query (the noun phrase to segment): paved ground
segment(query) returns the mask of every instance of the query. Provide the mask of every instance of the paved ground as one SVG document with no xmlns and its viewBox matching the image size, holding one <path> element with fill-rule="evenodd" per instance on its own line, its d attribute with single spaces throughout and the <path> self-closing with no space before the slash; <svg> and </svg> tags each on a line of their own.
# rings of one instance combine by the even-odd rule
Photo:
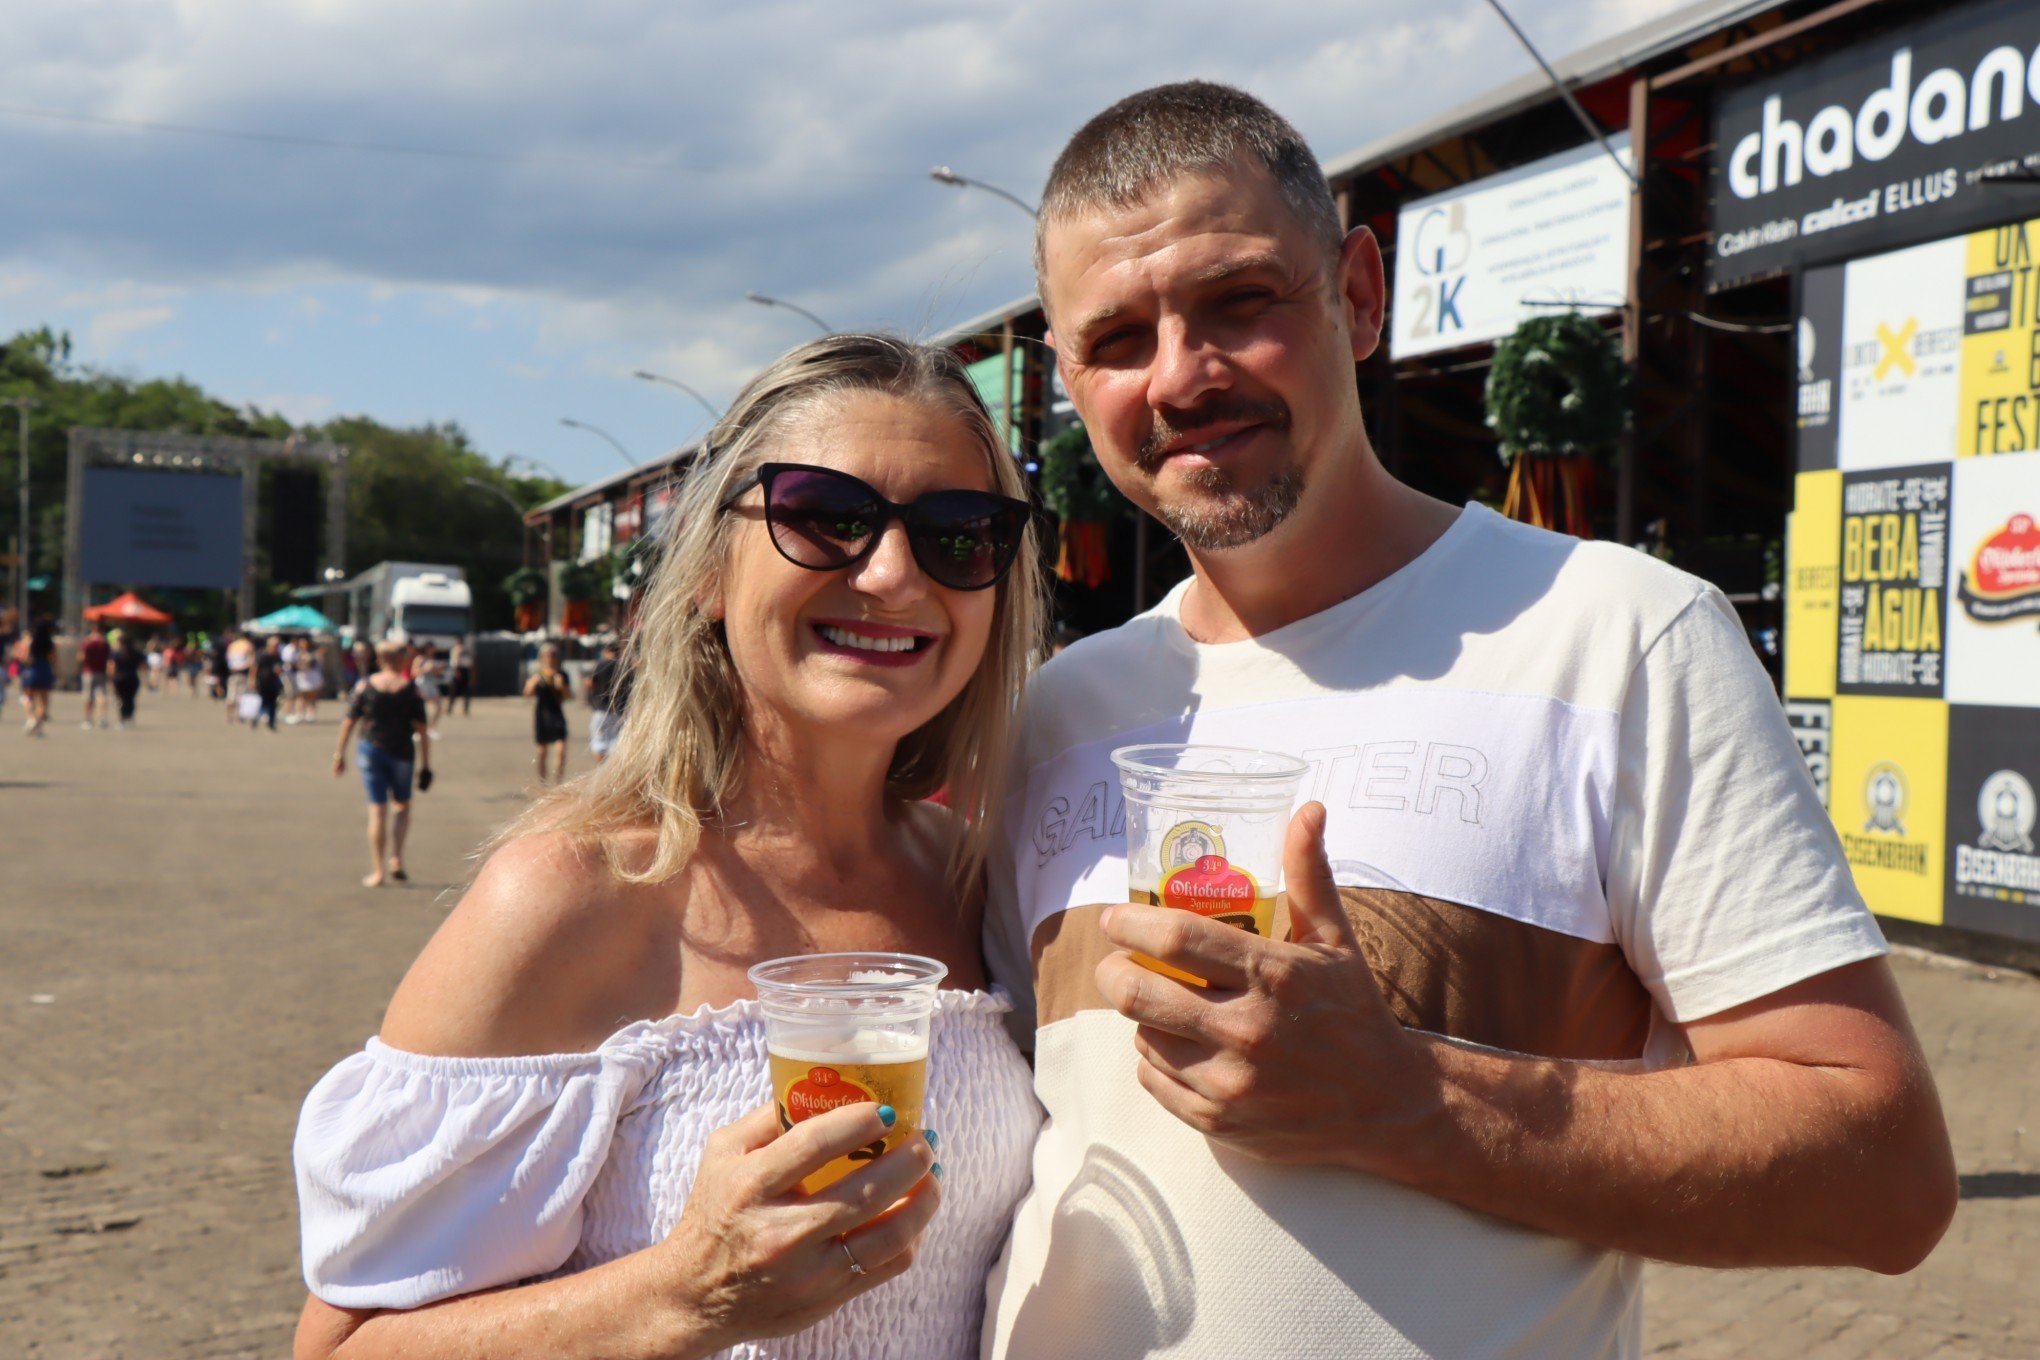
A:
<svg viewBox="0 0 2040 1360">
<path fill-rule="evenodd" d="M 285 1355 L 300 1300 L 288 1149 L 298 1104 L 312 1080 L 374 1030 L 391 989 L 466 875 L 465 853 L 522 803 L 529 727 L 521 705 L 497 700 L 447 724 L 436 787 L 422 797 L 408 889 L 364 891 L 359 782 L 329 775 L 334 723 L 267 734 L 227 729 L 210 703 L 144 693 L 141 727 L 129 733 L 79 731 L 76 696 L 59 696 L 60 721 L 40 743 L 0 725 L 0 1114 L 0 1360 L 142 1360 Z M 1709 1272 L 1652 1268 L 1647 1329 L 1651 1354 L 1680 1357 L 2011 1357 L 2040 1355 L 2040 1150 L 2040 983 L 2021 975 L 1902 959 L 1898 970 L 1943 1087 L 1964 1179 L 1964 1203 L 1950 1236 L 1923 1269 L 1896 1281 L 1852 1272 Z"/>
</svg>

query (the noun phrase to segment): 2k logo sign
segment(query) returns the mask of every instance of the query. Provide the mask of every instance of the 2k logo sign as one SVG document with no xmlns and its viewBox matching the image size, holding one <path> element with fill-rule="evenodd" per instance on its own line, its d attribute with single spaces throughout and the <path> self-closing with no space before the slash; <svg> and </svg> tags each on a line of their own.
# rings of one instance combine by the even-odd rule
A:
<svg viewBox="0 0 2040 1360">
<path fill-rule="evenodd" d="M 1416 313 L 1411 326 L 1411 335 L 1422 338 L 1464 329 L 1465 321 L 1461 309 L 1461 293 L 1467 281 L 1465 270 L 1473 248 L 1464 202 L 1455 202 L 1445 207 L 1432 209 L 1419 221 L 1409 248 L 1418 273 L 1429 280 L 1414 297 Z"/>
<path fill-rule="evenodd" d="M 1882 383 L 1893 368 L 1897 368 L 1904 377 L 1913 377 L 1917 368 L 1909 349 L 1918 327 L 1918 318 L 1909 316 L 1901 329 L 1895 333 L 1883 323 L 1877 323 L 1876 334 L 1882 353 L 1873 371 L 1873 379 Z"/>
</svg>

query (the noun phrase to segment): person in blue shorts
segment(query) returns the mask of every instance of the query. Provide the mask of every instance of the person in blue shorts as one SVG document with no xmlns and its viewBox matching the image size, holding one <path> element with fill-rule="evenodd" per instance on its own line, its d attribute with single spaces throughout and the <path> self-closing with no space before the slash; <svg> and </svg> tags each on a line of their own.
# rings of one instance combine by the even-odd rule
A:
<svg viewBox="0 0 2040 1360">
<path fill-rule="evenodd" d="M 386 880 L 409 881 L 402 856 L 409 825 L 414 768 L 419 774 L 421 785 L 430 785 L 430 737 L 424 700 L 405 672 L 411 653 L 405 643 L 386 640 L 374 649 L 379 669 L 355 688 L 337 742 L 333 766 L 336 778 L 344 773 L 347 744 L 359 725 L 366 725 L 355 750 L 368 800 L 368 837 L 373 869 L 362 881 L 365 887 L 380 887 Z"/>
</svg>

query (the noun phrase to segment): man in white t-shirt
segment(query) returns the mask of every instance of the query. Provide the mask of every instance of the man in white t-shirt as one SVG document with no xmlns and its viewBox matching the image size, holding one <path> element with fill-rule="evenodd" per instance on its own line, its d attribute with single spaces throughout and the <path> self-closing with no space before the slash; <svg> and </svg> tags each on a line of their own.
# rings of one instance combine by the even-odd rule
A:
<svg viewBox="0 0 2040 1360">
<path fill-rule="evenodd" d="M 1106 471 L 1188 546 L 1195 575 L 1153 610 L 1056 657 L 1031 688 L 986 932 L 994 973 L 1033 1008 L 1038 1093 L 1049 1115 L 1009 1247 L 991 1284 L 986 1353 L 1015 1360 L 1136 1357 L 1629 1356 L 1640 1351 L 1640 1258 L 1721 1266 L 1847 1265 L 1900 1273 L 1924 1259 L 1955 1209 L 1953 1162 L 1933 1083 L 1828 819 L 1733 612 L 1714 588 L 1623 547 L 1581 542 L 1433 500 L 1389 478 L 1368 444 L 1352 368 L 1380 342 L 1386 287 L 1372 235 L 1342 233 L 1319 166 L 1289 124 L 1242 92 L 1194 82 L 1133 95 L 1080 129 L 1050 174 L 1036 258 L 1059 368 Z M 1191 740 L 1289 750 L 1312 764 L 1286 849 L 1287 918 L 1267 940 L 1184 911 L 1126 904 L 1122 805 L 1108 753 L 1121 744 Z M 1138 966 L 1127 951 L 1156 956 L 1214 984 L 1203 990 Z"/>
</svg>

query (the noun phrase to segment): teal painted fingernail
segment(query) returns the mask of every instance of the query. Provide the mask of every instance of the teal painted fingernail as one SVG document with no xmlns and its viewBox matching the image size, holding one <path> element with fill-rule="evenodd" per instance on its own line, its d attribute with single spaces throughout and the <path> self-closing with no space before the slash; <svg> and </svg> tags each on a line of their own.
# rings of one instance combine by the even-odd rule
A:
<svg viewBox="0 0 2040 1360">
<path fill-rule="evenodd" d="M 939 1148 L 940 1142 L 938 1132 L 932 1129 L 924 1130 L 924 1137 L 930 1148 Z"/>
<path fill-rule="evenodd" d="M 897 1113 L 891 1105 L 879 1105 L 877 1112 L 878 1116 L 885 1127 L 890 1128 L 897 1122 Z"/>
<path fill-rule="evenodd" d="M 930 1172 L 935 1178 L 939 1179 L 943 1178 L 945 1171 L 943 1164 L 937 1162 L 931 1166 Z"/>
</svg>

